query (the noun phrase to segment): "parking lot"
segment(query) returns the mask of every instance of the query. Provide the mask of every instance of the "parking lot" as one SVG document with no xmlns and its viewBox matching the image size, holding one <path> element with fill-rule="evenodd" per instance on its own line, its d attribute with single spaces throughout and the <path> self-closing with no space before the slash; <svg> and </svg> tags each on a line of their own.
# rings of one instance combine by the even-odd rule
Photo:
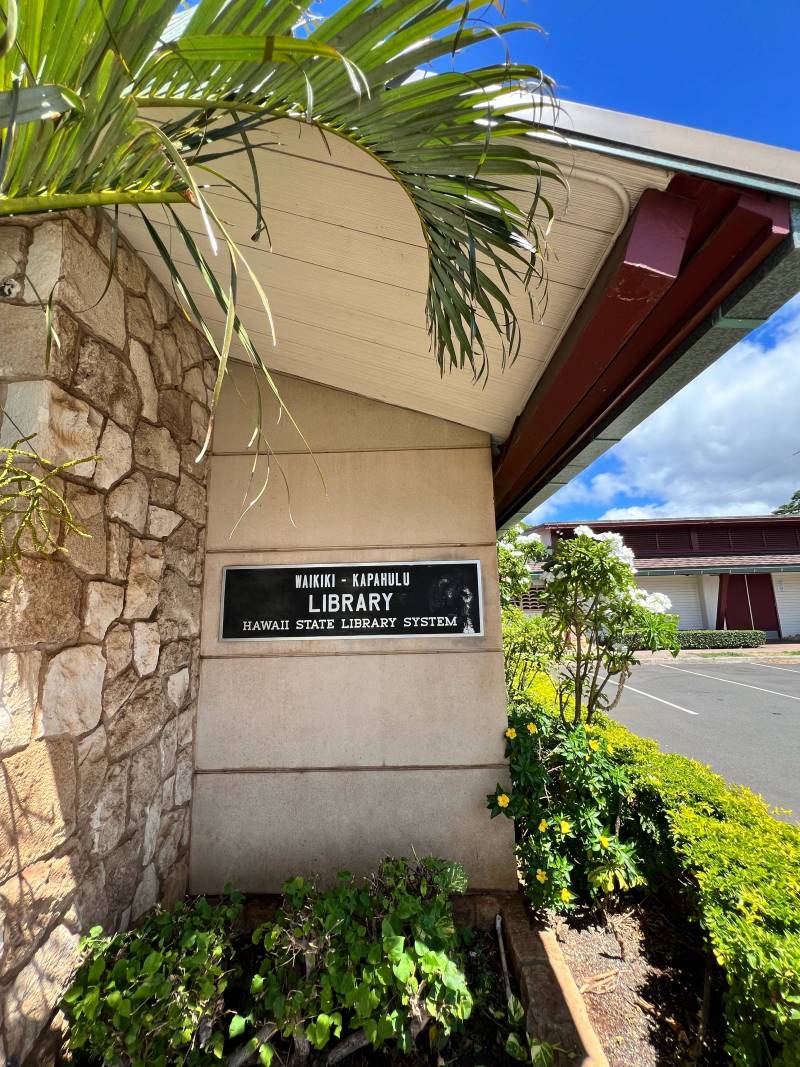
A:
<svg viewBox="0 0 800 1067">
<path fill-rule="evenodd" d="M 710 765 L 728 780 L 744 784 L 763 795 L 770 804 L 794 810 L 794 818 L 800 818 L 800 657 L 773 662 L 753 659 L 701 659 L 695 656 L 665 661 L 643 662 L 634 672 L 613 715 L 639 734 L 657 740 L 665 750 L 682 753 Z"/>
</svg>

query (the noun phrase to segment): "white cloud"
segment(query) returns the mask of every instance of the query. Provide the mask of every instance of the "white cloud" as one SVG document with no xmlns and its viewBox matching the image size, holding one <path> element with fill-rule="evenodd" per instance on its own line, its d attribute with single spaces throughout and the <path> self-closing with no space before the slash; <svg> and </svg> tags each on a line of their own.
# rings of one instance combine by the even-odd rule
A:
<svg viewBox="0 0 800 1067">
<path fill-rule="evenodd" d="M 608 519 L 620 519 L 769 513 L 800 486 L 800 298 L 795 299 L 778 315 L 764 337 L 742 341 L 636 428 L 607 455 L 614 463 L 597 473 L 590 468 L 537 509 L 531 518 L 539 523 L 557 515 L 564 518 L 566 509 L 580 519 L 582 507 Z"/>
</svg>

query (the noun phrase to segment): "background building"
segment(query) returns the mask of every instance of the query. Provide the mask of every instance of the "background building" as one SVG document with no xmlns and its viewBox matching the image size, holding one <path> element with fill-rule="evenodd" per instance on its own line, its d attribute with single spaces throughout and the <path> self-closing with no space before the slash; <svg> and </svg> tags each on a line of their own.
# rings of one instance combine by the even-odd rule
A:
<svg viewBox="0 0 800 1067">
<path fill-rule="evenodd" d="M 680 629 L 763 629 L 770 639 L 786 639 L 800 635 L 800 517 L 760 516 L 606 522 L 590 523 L 596 532 L 618 531 L 636 555 L 638 583 L 645 590 L 663 592 L 671 599 L 673 611 L 680 616 Z M 546 543 L 572 535 L 579 523 L 550 523 L 536 528 Z M 540 610 L 537 591 L 539 584 L 534 577 L 530 593 L 522 605 L 528 611 Z"/>
</svg>

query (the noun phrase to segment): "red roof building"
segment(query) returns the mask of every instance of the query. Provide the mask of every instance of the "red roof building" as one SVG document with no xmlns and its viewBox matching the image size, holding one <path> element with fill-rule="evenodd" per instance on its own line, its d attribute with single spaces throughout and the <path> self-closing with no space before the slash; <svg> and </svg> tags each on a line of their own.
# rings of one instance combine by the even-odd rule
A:
<svg viewBox="0 0 800 1067">
<path fill-rule="evenodd" d="M 680 629 L 762 629 L 773 639 L 788 639 L 800 635 L 800 515 L 626 521 L 589 523 L 596 532 L 613 531 L 621 534 L 635 555 L 639 586 L 650 591 L 662 592 L 670 598 L 674 612 L 680 616 Z M 572 535 L 579 523 L 549 523 L 536 528 L 547 544 Z M 535 582 L 531 593 L 535 599 Z"/>
</svg>

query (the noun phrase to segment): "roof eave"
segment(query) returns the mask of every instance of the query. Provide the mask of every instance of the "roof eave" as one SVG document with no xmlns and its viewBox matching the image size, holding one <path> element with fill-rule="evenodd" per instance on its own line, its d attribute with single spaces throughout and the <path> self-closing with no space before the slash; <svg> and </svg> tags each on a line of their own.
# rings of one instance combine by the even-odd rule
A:
<svg viewBox="0 0 800 1067">
<path fill-rule="evenodd" d="M 596 312 L 610 296 L 622 301 L 630 298 L 618 288 L 623 276 L 613 272 L 615 252 L 624 265 L 627 245 L 634 240 L 639 211 L 609 257 L 613 271 L 601 272 L 552 360 L 551 367 L 532 394 L 498 460 L 495 475 L 497 523 L 502 528 L 522 518 L 589 465 L 663 403 L 800 291 L 800 203 L 741 191 L 684 176 L 677 187 L 719 192 L 724 213 L 708 218 L 707 204 L 697 203 L 697 217 L 709 226 L 707 237 L 692 252 L 688 238 L 686 257 L 658 312 L 664 324 L 659 333 L 655 310 L 643 304 L 641 321 L 631 335 L 612 337 Z M 569 397 L 569 388 L 585 360 L 580 351 L 588 342 L 595 358 L 601 344 L 606 350 L 602 366 L 591 388 L 581 398 Z M 559 370 L 564 380 L 559 423 L 561 444 L 555 431 L 543 441 L 539 412 L 554 413 L 554 382 Z M 640 261 L 639 280 L 649 278 L 655 262 Z M 660 196 L 664 222 L 673 186 Z M 695 270 L 700 255 L 705 258 L 705 271 Z M 714 243 L 719 247 L 718 264 L 714 259 Z"/>
</svg>

